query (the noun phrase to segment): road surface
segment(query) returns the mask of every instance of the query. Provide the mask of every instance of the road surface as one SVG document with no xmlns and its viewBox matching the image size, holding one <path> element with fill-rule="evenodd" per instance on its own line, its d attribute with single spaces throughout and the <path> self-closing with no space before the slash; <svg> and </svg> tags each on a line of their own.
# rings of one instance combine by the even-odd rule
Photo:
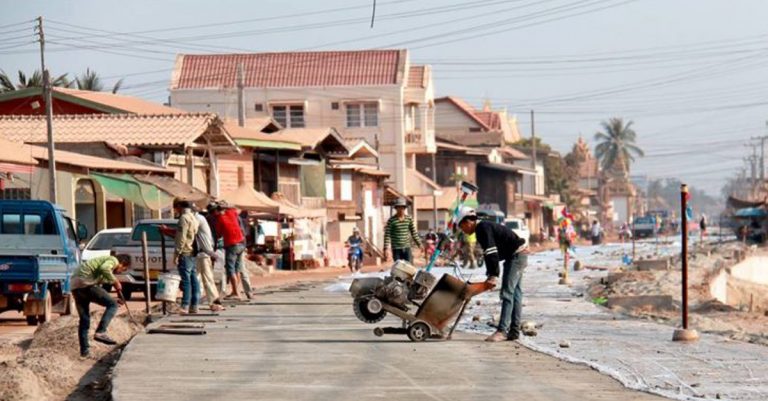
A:
<svg viewBox="0 0 768 401">
<path fill-rule="evenodd" d="M 253 304 L 233 307 L 216 317 L 198 317 L 215 321 L 206 323 L 207 334 L 202 336 L 138 335 L 126 349 L 113 375 L 113 396 L 115 401 L 150 399 L 205 401 L 216 399 L 241 400 L 331 400 L 335 401 L 352 400 L 531 400 L 585 401 L 594 400 L 659 401 L 660 397 L 625 389 L 617 382 L 586 367 L 567 363 L 528 350 L 513 342 L 488 344 L 478 335 L 457 333 L 452 341 L 412 343 L 404 336 L 375 337 L 372 333 L 373 325 L 363 324 L 353 315 L 350 296 L 322 291 L 322 284 L 306 284 L 259 296 Z M 399 321 L 388 317 L 380 325 L 397 325 Z"/>
</svg>

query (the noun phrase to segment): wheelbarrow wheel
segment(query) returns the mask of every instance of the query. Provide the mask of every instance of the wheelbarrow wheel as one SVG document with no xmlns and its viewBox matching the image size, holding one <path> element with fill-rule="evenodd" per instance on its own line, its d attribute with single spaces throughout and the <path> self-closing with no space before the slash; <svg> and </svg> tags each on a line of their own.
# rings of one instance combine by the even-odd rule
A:
<svg viewBox="0 0 768 401">
<path fill-rule="evenodd" d="M 410 340 L 416 342 L 420 342 L 425 340 L 431 336 L 431 330 L 428 324 L 424 322 L 418 321 L 409 326 L 407 333 Z"/>
</svg>

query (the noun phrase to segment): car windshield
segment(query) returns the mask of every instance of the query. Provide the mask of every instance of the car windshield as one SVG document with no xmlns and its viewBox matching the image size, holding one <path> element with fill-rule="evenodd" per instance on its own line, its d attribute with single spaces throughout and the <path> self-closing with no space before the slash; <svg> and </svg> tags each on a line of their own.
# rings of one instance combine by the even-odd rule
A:
<svg viewBox="0 0 768 401">
<path fill-rule="evenodd" d="M 507 228 L 512 229 L 520 229 L 520 225 L 519 222 L 515 221 L 507 221 L 506 224 Z"/>
<path fill-rule="evenodd" d="M 89 250 L 110 250 L 114 247 L 119 246 L 123 246 L 128 245 L 131 239 L 130 233 L 100 233 L 91 241 L 87 248 Z"/>
<path fill-rule="evenodd" d="M 147 242 L 160 242 L 161 238 L 160 232 L 158 228 L 160 224 L 140 224 L 135 227 L 132 234 L 132 241 L 141 241 L 142 233 L 145 232 L 147 233 Z M 166 225 L 174 229 L 176 225 L 175 223 L 166 223 Z M 165 235 L 166 241 L 173 241 L 175 238 Z"/>
</svg>

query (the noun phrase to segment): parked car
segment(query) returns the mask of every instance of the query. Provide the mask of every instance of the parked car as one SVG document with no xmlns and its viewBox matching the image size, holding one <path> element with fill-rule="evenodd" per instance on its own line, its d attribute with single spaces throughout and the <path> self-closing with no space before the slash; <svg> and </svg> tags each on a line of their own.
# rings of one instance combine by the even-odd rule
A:
<svg viewBox="0 0 768 401">
<path fill-rule="evenodd" d="M 633 234 L 635 238 L 644 238 L 653 237 L 656 233 L 656 218 L 653 216 L 643 216 L 635 219 L 632 225 L 633 230 Z"/>
<path fill-rule="evenodd" d="M 117 228 L 115 229 L 106 229 L 99 232 L 93 237 L 83 249 L 81 256 L 82 261 L 86 261 L 103 256 L 109 256 L 112 249 L 118 246 L 124 246 L 130 244 L 132 228 Z"/>
<path fill-rule="evenodd" d="M 518 218 L 508 218 L 504 223 L 505 226 L 513 231 L 518 237 L 523 238 L 526 242 L 526 244 L 529 244 L 530 236 L 530 231 L 526 224 L 524 219 Z"/>
<path fill-rule="evenodd" d="M 129 242 L 125 245 L 113 247 L 117 255 L 126 255 L 130 257 L 130 266 L 128 271 L 118 277 L 123 289 L 123 295 L 128 301 L 134 292 L 145 292 L 144 261 L 141 244 L 142 233 L 147 232 L 147 238 L 150 279 L 150 294 L 153 299 L 156 292 L 157 277 L 163 272 L 163 257 L 162 240 L 159 225 L 165 225 L 175 229 L 178 220 L 172 219 L 139 220 L 131 232 Z M 221 292 L 226 286 L 224 263 L 224 254 L 223 250 L 218 250 L 216 259 L 213 266 L 214 279 Z M 165 256 L 167 272 L 177 273 L 177 268 L 173 263 L 173 259 L 175 246 L 173 237 L 165 236 Z"/>
<path fill-rule="evenodd" d="M 64 210 L 48 201 L 36 200 L 0 200 L 0 312 L 11 310 L 23 312 L 28 325 L 35 325 L 51 320 L 51 313 L 70 314 L 74 309 L 74 303 L 70 291 L 70 278 L 80 262 L 79 239 L 87 237 L 87 230 L 83 224 L 76 224 L 72 219 L 64 214 Z"/>
</svg>

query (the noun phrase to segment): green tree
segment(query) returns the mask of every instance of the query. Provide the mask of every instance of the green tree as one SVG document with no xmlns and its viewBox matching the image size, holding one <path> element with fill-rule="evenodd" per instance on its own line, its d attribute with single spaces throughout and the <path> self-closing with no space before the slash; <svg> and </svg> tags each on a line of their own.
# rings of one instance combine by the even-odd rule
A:
<svg viewBox="0 0 768 401">
<path fill-rule="evenodd" d="M 613 171 L 628 174 L 630 165 L 635 160 L 635 156 L 644 156 L 644 152 L 635 143 L 637 134 L 632 128 L 633 122 L 629 121 L 625 124 L 623 118 L 611 118 L 610 120 L 602 122 L 603 132 L 596 132 L 595 139 L 598 143 L 595 149 L 595 156 L 599 160 L 604 171 Z"/>
<path fill-rule="evenodd" d="M 27 76 L 23 71 L 18 71 L 18 81 L 14 84 L 13 80 L 4 71 L 0 70 L 0 93 L 9 92 L 35 87 L 43 87 L 43 78 L 40 70 L 35 70 L 31 76 Z M 68 80 L 67 73 L 56 77 L 52 81 L 52 85 L 58 87 L 70 87 L 72 83 Z"/>
<path fill-rule="evenodd" d="M 81 90 L 94 91 L 104 91 L 104 86 L 98 74 L 94 71 L 87 68 L 86 72 L 76 77 L 75 81 L 77 88 Z M 117 93 L 123 83 L 123 79 L 118 80 L 111 90 L 111 93 Z"/>
</svg>

